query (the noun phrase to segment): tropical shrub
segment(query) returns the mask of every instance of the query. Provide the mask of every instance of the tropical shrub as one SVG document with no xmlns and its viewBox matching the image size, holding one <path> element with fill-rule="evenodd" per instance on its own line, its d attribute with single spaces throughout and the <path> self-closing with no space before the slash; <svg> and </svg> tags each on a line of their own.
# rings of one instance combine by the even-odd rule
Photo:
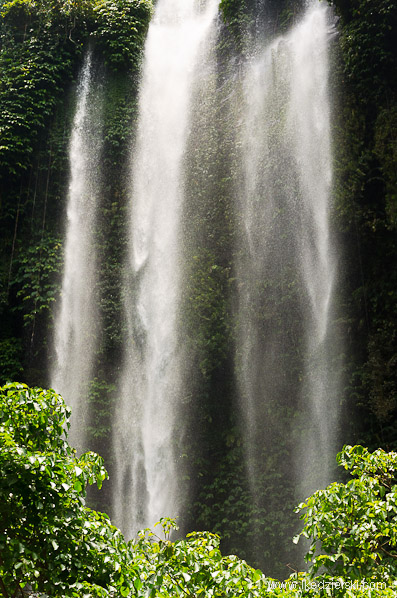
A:
<svg viewBox="0 0 397 598">
<path fill-rule="evenodd" d="M 354 579 L 368 578 L 383 581 L 397 579 L 397 452 L 386 453 L 381 448 L 371 453 L 366 448 L 359 446 L 345 446 L 337 456 L 337 462 L 352 474 L 353 478 L 346 483 L 333 483 L 324 490 L 319 490 L 296 508 L 298 512 L 304 510 L 302 517 L 305 523 L 303 530 L 295 540 L 302 536 L 311 539 L 311 545 L 305 559 L 312 562 L 310 571 L 314 573 L 323 568 L 330 573 Z"/>
<path fill-rule="evenodd" d="M 28 583 L 37 591 L 45 592 L 51 596 L 80 597 L 86 594 L 90 596 L 129 595 L 135 575 L 123 536 L 110 522 L 106 515 L 93 511 L 85 506 L 86 485 L 96 483 L 100 487 L 107 475 L 102 458 L 93 453 L 87 453 L 78 458 L 67 442 L 66 436 L 69 425 L 70 410 L 53 390 L 31 389 L 24 384 L 10 383 L 0 388 L 0 591 L 5 598 L 20 595 L 23 587 Z"/>
<path fill-rule="evenodd" d="M 345 484 L 332 484 L 325 490 L 318 491 L 297 509 L 305 509 L 302 535 L 313 540 L 308 555 L 314 562 L 309 574 L 296 573 L 284 582 L 271 579 L 236 556 L 221 556 L 219 536 L 208 532 L 194 532 L 172 542 L 169 537 L 178 530 L 174 520 L 165 518 L 159 521 L 163 531 L 158 535 L 147 529 L 127 543 L 119 530 L 111 525 L 108 516 L 85 507 L 86 486 L 95 483 L 100 487 L 107 475 L 102 458 L 91 452 L 78 457 L 67 441 L 70 412 L 59 395 L 52 390 L 32 389 L 23 384 L 9 383 L 0 388 L 0 593 L 5 598 L 21 598 L 28 583 L 34 591 L 44 592 L 52 598 L 115 598 L 135 596 L 142 598 L 174 598 L 180 596 L 200 598 L 302 598 L 397 598 L 396 569 L 396 477 L 397 453 L 370 452 L 362 447 L 344 447 L 337 460 L 357 478 Z M 323 566 L 331 575 L 314 575 Z M 319 541 L 324 555 L 314 553 Z"/>
</svg>

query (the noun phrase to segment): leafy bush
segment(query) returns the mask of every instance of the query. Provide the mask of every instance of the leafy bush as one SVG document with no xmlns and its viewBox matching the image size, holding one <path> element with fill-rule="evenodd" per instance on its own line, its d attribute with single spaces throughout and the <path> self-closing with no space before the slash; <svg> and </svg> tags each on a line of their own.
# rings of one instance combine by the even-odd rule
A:
<svg viewBox="0 0 397 598">
<path fill-rule="evenodd" d="M 166 534 L 166 538 L 162 539 L 146 529 L 135 544 L 132 553 L 140 572 L 140 579 L 135 582 L 138 597 L 173 598 L 177 596 L 190 596 L 194 598 L 325 598 L 397 598 L 397 586 L 368 579 L 353 580 L 347 577 L 333 577 L 325 575 L 317 577 L 311 577 L 303 573 L 296 573 L 283 583 L 265 576 L 260 570 L 252 568 L 244 561 L 235 556 L 222 556 L 219 547 L 219 537 L 209 532 L 196 532 L 188 534 L 186 538 L 172 543 L 167 539 L 167 534 L 175 526 L 172 520 L 162 519 L 161 523 Z"/>
<path fill-rule="evenodd" d="M 346 483 L 333 483 L 324 490 L 317 491 L 305 502 L 298 506 L 297 511 L 306 510 L 302 516 L 305 524 L 302 532 L 295 540 L 302 536 L 311 539 L 311 545 L 306 558 L 312 560 L 311 571 L 313 573 L 324 567 L 328 572 L 356 579 L 369 578 L 382 581 L 397 578 L 397 452 L 386 453 L 381 448 L 371 453 L 362 446 L 345 446 L 337 458 L 338 463 L 351 473 L 354 478 Z M 317 554 L 318 549 L 327 554 Z"/>
<path fill-rule="evenodd" d="M 0 389 L 0 589 L 5 598 L 18 595 L 27 582 L 34 590 L 43 591 L 53 596 L 80 597 L 86 592 L 93 596 L 109 596 L 111 590 L 125 596 L 129 594 L 136 573 L 128 556 L 127 546 L 119 530 L 112 526 L 107 516 L 87 508 L 84 501 L 87 484 L 97 483 L 99 488 L 107 475 L 102 458 L 93 453 L 87 453 L 78 458 L 67 443 L 66 432 L 69 426 L 70 409 L 66 407 L 61 397 L 52 390 L 30 389 L 24 384 L 10 383 Z"/>
<path fill-rule="evenodd" d="M 138 590 L 138 596 L 157 596 L 165 598 L 179 596 L 192 596 L 205 598 L 215 596 L 223 597 L 252 596 L 273 596 L 272 592 L 266 593 L 273 581 L 266 578 L 261 571 L 253 569 L 244 561 L 234 556 L 223 557 L 219 548 L 219 537 L 209 532 L 195 532 L 188 534 L 186 538 L 172 543 L 167 538 L 167 533 L 172 529 L 177 529 L 173 521 L 168 519 L 161 519 L 161 523 L 166 534 L 164 541 L 149 530 L 144 530 L 135 544 L 134 558 L 140 567 L 141 577 Z"/>
<path fill-rule="evenodd" d="M 174 598 L 180 596 L 200 598 L 296 598 L 300 597 L 315 598 L 397 598 L 396 574 L 397 454 L 378 451 L 372 454 L 362 447 L 345 447 L 337 460 L 359 478 L 345 484 L 332 484 L 325 490 L 319 491 L 298 507 L 307 509 L 304 515 L 305 525 L 301 535 L 313 538 L 308 557 L 314 557 L 311 574 L 296 573 L 284 582 L 271 579 L 235 556 L 222 556 L 219 547 L 220 538 L 209 532 L 195 532 L 171 543 L 169 534 L 178 528 L 173 520 L 161 519 L 162 538 L 145 529 L 136 540 L 127 542 L 104 514 L 93 511 L 85 506 L 86 485 L 96 483 L 100 486 L 107 475 L 102 458 L 91 452 L 77 458 L 67 441 L 70 410 L 53 390 L 31 389 L 24 384 L 10 383 L 0 389 L 0 592 L 4 598 L 21 597 L 24 586 L 29 583 L 34 591 L 45 592 L 53 598 L 114 598 L 136 596 L 140 598 Z M 321 565 L 341 577 L 313 576 Z M 318 540 L 327 554 L 314 556 Z"/>
</svg>

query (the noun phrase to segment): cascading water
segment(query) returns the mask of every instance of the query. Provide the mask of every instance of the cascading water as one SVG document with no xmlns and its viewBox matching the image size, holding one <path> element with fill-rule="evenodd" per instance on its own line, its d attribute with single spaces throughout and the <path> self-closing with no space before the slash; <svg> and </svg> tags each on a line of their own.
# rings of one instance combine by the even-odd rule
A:
<svg viewBox="0 0 397 598">
<path fill-rule="evenodd" d="M 244 47 L 254 47 L 250 56 L 236 56 L 226 30 L 215 26 L 219 0 L 158 0 L 147 38 L 139 98 L 139 120 L 131 159 L 130 208 L 128 227 L 128 256 L 124 283 L 126 334 L 119 398 L 112 416 L 111 483 L 112 517 L 128 537 L 164 516 L 181 516 L 184 526 L 189 503 L 183 477 L 197 475 L 196 464 L 206 462 L 202 475 L 225 522 L 239 516 L 251 525 L 247 554 L 263 566 L 276 563 L 266 552 L 267 537 L 279 536 L 279 520 L 291 534 L 291 507 L 313 490 L 329 482 L 336 445 L 338 375 L 333 371 L 339 346 L 332 328 L 335 255 L 329 221 L 332 170 L 327 52 L 330 16 L 324 2 L 310 1 L 301 21 L 282 37 L 262 41 L 259 26 L 254 40 L 246 38 Z M 90 419 L 84 406 L 98 342 L 94 234 L 100 187 L 99 162 L 102 142 L 100 101 L 91 102 L 95 78 L 88 53 L 80 79 L 77 106 L 70 146 L 70 180 L 62 300 L 56 324 L 56 363 L 51 381 L 73 408 L 72 443 L 84 449 L 84 429 Z M 226 502 L 222 478 L 233 481 L 239 506 Z M 233 445 L 233 463 L 214 463 L 212 451 L 221 461 L 229 449 Z M 233 326 L 230 321 L 231 303 L 236 308 Z M 241 419 L 235 416 L 237 394 Z M 210 448 L 198 446 L 209 440 Z"/>
<path fill-rule="evenodd" d="M 236 361 L 239 381 L 241 410 L 244 421 L 247 467 L 253 499 L 259 508 L 266 508 L 265 490 L 261 484 L 264 473 L 271 479 L 271 471 L 279 471 L 283 480 L 287 479 L 295 502 L 331 480 L 331 462 L 335 453 L 337 417 L 337 373 L 331 374 L 333 360 L 338 351 L 330 325 L 335 268 L 335 250 L 332 245 L 329 220 L 332 169 L 329 96 L 327 88 L 328 70 L 329 13 L 326 5 L 310 1 L 302 20 L 289 34 L 274 40 L 251 58 L 246 65 L 243 86 L 242 148 L 243 180 L 237 209 L 243 214 L 240 230 L 237 272 L 241 283 L 237 312 L 239 335 Z"/>
<path fill-rule="evenodd" d="M 330 220 L 332 165 L 328 79 L 328 47 L 330 31 L 326 6 L 316 4 L 307 14 L 304 20 L 291 34 L 292 59 L 291 94 L 288 113 L 291 142 L 296 157 L 302 202 L 300 242 L 299 250 L 301 275 L 306 291 L 304 301 L 307 312 L 305 335 L 305 378 L 302 395 L 306 398 L 304 422 L 309 419 L 308 433 L 301 438 L 300 456 L 301 466 L 296 462 L 296 470 L 300 474 L 302 491 L 307 493 L 330 483 L 338 441 L 337 426 L 339 398 L 339 381 L 334 362 L 340 348 L 335 339 L 331 324 L 333 311 L 332 299 L 335 280 L 335 251 L 330 230 Z"/>
<path fill-rule="evenodd" d="M 115 520 L 129 536 L 144 526 L 152 525 L 162 516 L 176 516 L 179 512 L 181 497 L 176 453 L 179 435 L 183 434 L 183 423 L 178 422 L 182 390 L 183 356 L 180 349 L 178 312 L 181 298 L 181 277 L 182 243 L 180 230 L 184 193 L 184 160 L 191 116 L 191 102 L 195 81 L 208 48 L 207 44 L 217 11 L 218 0 L 209 0 L 204 4 L 195 0 L 158 0 L 148 34 L 139 102 L 139 118 L 136 142 L 133 149 L 129 270 L 126 309 L 128 333 L 121 403 L 118 408 L 114 433 L 114 450 L 117 464 L 113 490 Z"/>
<path fill-rule="evenodd" d="M 72 407 L 70 442 L 79 450 L 86 450 L 85 441 L 85 434 L 88 423 L 87 403 L 86 398 L 92 371 L 97 331 L 96 326 L 97 318 L 96 303 L 94 299 L 96 280 L 96 261 L 94 247 L 94 229 L 96 222 L 96 213 L 100 187 L 99 164 L 102 142 L 100 111 L 101 100 L 93 93 L 93 75 L 92 54 L 90 50 L 86 55 L 78 82 L 76 110 L 72 130 L 69 148 L 70 178 L 67 202 L 67 221 L 60 309 L 56 317 L 55 332 L 55 350 L 56 360 L 52 368 L 51 384 L 64 398 L 67 404 Z"/>
</svg>

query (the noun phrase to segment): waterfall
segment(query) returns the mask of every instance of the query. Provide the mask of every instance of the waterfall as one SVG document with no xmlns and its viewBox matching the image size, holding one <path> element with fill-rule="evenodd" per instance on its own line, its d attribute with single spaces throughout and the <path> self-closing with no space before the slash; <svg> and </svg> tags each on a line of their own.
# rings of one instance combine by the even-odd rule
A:
<svg viewBox="0 0 397 598">
<path fill-rule="evenodd" d="M 111 441 L 110 456 L 112 517 L 128 537 L 165 516 L 181 516 L 182 526 L 200 502 L 200 492 L 208 492 L 222 519 L 237 546 L 240 540 L 251 559 L 271 567 L 277 557 L 265 556 L 266 532 L 275 546 L 280 517 L 285 537 L 294 503 L 330 481 L 337 444 L 339 385 L 337 361 L 340 350 L 333 327 L 336 255 L 330 223 L 332 171 L 328 61 L 330 13 L 325 3 L 312 0 L 288 34 L 268 39 L 260 28 L 243 40 L 244 52 L 236 51 L 230 31 L 216 26 L 219 0 L 158 0 L 146 41 L 138 101 L 138 120 L 129 163 L 127 240 L 128 246 L 123 284 L 125 343 L 117 399 L 111 407 Z M 86 401 L 100 336 L 94 231 L 101 188 L 100 167 L 102 136 L 101 97 L 88 53 L 79 79 L 76 110 L 70 144 L 70 176 L 62 299 L 56 322 L 56 361 L 51 382 L 73 408 L 72 443 L 83 449 L 90 418 Z M 225 500 L 225 486 L 230 482 L 235 485 L 237 500 Z M 232 517 L 246 519 L 241 535 Z M 184 476 L 196 477 L 193 491 Z M 234 453 L 229 463 L 225 457 L 232 445 Z M 211 508 L 206 504 L 206 517 L 212 517 Z"/>
<path fill-rule="evenodd" d="M 181 298 L 181 263 L 183 259 L 183 242 L 181 236 L 181 216 L 184 200 L 184 161 L 191 118 L 191 105 L 193 89 L 208 48 L 208 42 L 217 12 L 218 0 L 208 0 L 207 4 L 194 0 L 159 0 L 148 32 L 139 100 L 139 119 L 136 140 L 133 150 L 130 222 L 130 250 L 126 287 L 126 314 L 128 333 L 121 397 L 114 428 L 114 450 L 117 464 L 113 490 L 115 520 L 129 536 L 142 527 L 152 525 L 162 516 L 178 516 L 181 502 L 180 475 L 178 463 L 178 439 L 183 433 L 183 422 L 178 421 L 183 391 L 183 356 L 179 342 L 180 323 L 178 316 Z"/>
<path fill-rule="evenodd" d="M 99 172 L 102 141 L 100 112 L 101 102 L 93 90 L 93 76 L 92 53 L 87 51 L 78 81 L 76 108 L 69 146 L 69 158 L 70 170 L 67 203 L 66 234 L 64 253 L 64 265 L 60 307 L 56 316 L 54 349 L 56 359 L 52 367 L 51 384 L 72 408 L 71 428 L 69 437 L 71 444 L 79 450 L 86 450 L 85 437 L 88 420 L 87 394 L 92 371 L 97 331 L 97 312 L 94 298 L 96 282 L 96 263 L 94 243 L 94 229 L 96 222 L 96 211 L 99 198 L 100 178 Z"/>
<path fill-rule="evenodd" d="M 303 425 L 307 427 L 307 432 L 301 438 L 301 446 L 298 452 L 301 463 L 294 465 L 301 478 L 302 492 L 307 493 L 330 483 L 337 447 L 338 406 L 340 402 L 338 373 L 335 369 L 335 359 L 340 349 L 334 337 L 331 318 L 333 314 L 332 300 L 335 282 L 336 256 L 330 229 L 332 166 L 328 80 L 328 44 L 330 31 L 326 6 L 315 4 L 298 27 L 291 33 L 292 59 L 291 96 L 288 112 L 288 121 L 291 132 L 291 142 L 297 163 L 302 203 L 299 255 L 299 267 L 305 290 L 304 303 L 306 317 L 304 378 L 303 397 L 307 397 Z"/>
<path fill-rule="evenodd" d="M 268 466 L 267 476 L 276 468 L 297 501 L 330 482 L 337 439 L 338 372 L 332 370 L 338 348 L 332 329 L 332 297 L 335 275 L 335 253 L 330 230 L 330 218 L 332 167 L 328 81 L 329 10 L 325 4 L 311 1 L 301 20 L 289 33 L 265 44 L 246 62 L 243 78 L 242 143 L 242 176 L 237 209 L 243 214 L 239 234 L 237 269 L 241 289 L 236 312 L 238 335 L 236 362 L 246 450 L 247 469 L 253 500 L 258 507 L 267 508 L 261 477 Z"/>
</svg>

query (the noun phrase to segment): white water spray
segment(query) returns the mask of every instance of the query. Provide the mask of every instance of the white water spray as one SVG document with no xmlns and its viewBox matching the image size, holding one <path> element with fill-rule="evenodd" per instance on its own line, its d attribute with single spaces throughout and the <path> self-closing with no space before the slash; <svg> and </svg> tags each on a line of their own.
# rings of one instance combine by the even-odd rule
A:
<svg viewBox="0 0 397 598">
<path fill-rule="evenodd" d="M 243 132 L 242 137 L 243 183 L 239 208 L 243 214 L 240 236 L 241 249 L 238 270 L 242 283 L 238 309 L 239 335 L 237 362 L 239 371 L 241 403 L 247 444 L 247 467 L 254 500 L 261 502 L 257 487 L 258 469 L 273 446 L 291 445 L 292 458 L 291 471 L 298 487 L 297 494 L 309 492 L 330 482 L 330 460 L 334 456 L 337 419 L 337 379 L 331 380 L 331 359 L 337 352 L 330 326 L 330 318 L 335 272 L 335 252 L 330 235 L 329 215 L 331 199 L 332 162 L 330 136 L 330 113 L 328 88 L 328 8 L 314 0 L 309 6 L 301 22 L 287 35 L 276 39 L 248 62 L 244 82 Z M 298 411 L 303 415 L 299 425 L 296 418 Z M 302 373 L 292 372 L 300 367 Z"/>
<path fill-rule="evenodd" d="M 71 429 L 69 436 L 71 444 L 79 450 L 85 450 L 85 429 L 88 423 L 86 401 L 89 381 L 91 377 L 97 330 L 96 326 L 97 316 L 94 297 L 96 281 L 96 264 L 94 246 L 94 229 L 96 222 L 96 212 L 99 195 L 99 163 L 102 140 L 98 113 L 100 106 L 93 96 L 92 84 L 93 72 L 91 52 L 87 52 L 78 84 L 76 109 L 69 148 L 70 178 L 67 202 L 67 222 L 60 310 L 56 316 L 55 343 L 56 361 L 52 369 L 51 384 L 64 398 L 66 403 L 72 407 Z"/>
<path fill-rule="evenodd" d="M 159 0 L 148 33 L 139 103 L 139 119 L 136 143 L 133 152 L 132 176 L 129 286 L 126 310 L 128 325 L 128 340 L 122 389 L 122 397 L 118 410 L 114 441 L 117 469 L 113 489 L 115 519 L 128 536 L 144 526 L 151 526 L 162 516 L 175 516 L 179 514 L 182 497 L 178 485 L 177 444 L 183 425 L 178 419 L 182 390 L 183 357 L 180 353 L 178 312 L 181 296 L 181 259 L 183 242 L 181 238 L 180 223 L 184 198 L 183 165 L 189 133 L 193 89 L 208 48 L 208 42 L 217 12 L 218 0 L 209 0 L 205 3 L 194 0 Z"/>
<path fill-rule="evenodd" d="M 339 400 L 337 393 L 339 380 L 332 363 L 339 349 L 334 343 L 330 319 L 335 278 L 335 248 L 331 239 L 329 217 L 331 201 L 332 166 L 328 80 L 328 55 L 329 29 L 326 6 L 312 3 L 306 17 L 291 34 L 292 60 L 291 94 L 288 113 L 288 122 L 291 133 L 291 141 L 296 158 L 302 198 L 302 208 L 300 239 L 300 266 L 306 290 L 307 320 L 305 335 L 306 345 L 304 394 L 307 399 L 306 414 L 310 416 L 309 433 L 302 438 L 299 452 L 302 493 L 307 493 L 317 488 L 324 487 L 331 481 L 332 464 L 335 458 L 337 436 L 336 432 Z"/>
</svg>

